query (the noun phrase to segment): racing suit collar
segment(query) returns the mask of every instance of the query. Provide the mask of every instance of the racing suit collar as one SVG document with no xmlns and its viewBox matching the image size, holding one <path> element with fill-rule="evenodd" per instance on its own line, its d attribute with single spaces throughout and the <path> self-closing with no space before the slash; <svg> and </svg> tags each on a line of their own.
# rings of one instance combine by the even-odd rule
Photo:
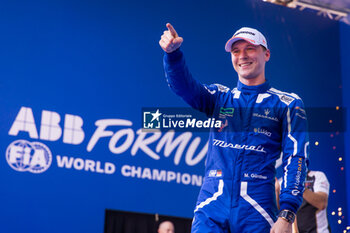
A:
<svg viewBox="0 0 350 233">
<path fill-rule="evenodd" d="M 259 93 L 266 92 L 270 87 L 270 85 L 268 81 L 267 80 L 262 84 L 255 86 L 248 86 L 242 83 L 238 80 L 237 87 L 238 90 L 242 92 Z"/>
</svg>

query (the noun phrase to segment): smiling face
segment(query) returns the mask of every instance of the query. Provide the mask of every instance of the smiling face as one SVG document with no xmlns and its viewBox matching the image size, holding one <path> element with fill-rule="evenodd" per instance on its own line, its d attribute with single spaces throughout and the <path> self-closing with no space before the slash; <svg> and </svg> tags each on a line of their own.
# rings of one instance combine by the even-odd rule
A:
<svg viewBox="0 0 350 233">
<path fill-rule="evenodd" d="M 269 60 L 270 56 L 270 51 L 265 49 L 261 45 L 256 46 L 244 40 L 239 40 L 232 45 L 231 56 L 233 66 L 237 73 L 238 73 L 239 79 L 243 84 L 248 85 L 257 85 L 261 84 L 265 82 L 265 63 Z"/>
</svg>

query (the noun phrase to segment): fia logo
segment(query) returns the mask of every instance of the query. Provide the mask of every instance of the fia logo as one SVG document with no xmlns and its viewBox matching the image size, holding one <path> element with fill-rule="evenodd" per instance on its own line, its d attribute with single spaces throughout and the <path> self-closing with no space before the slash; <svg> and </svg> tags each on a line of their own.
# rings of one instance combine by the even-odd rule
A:
<svg viewBox="0 0 350 233">
<path fill-rule="evenodd" d="M 23 172 L 28 171 L 32 173 L 41 173 L 45 171 L 50 167 L 52 160 L 52 154 L 47 146 L 39 142 L 29 142 L 25 140 L 16 140 L 10 144 L 7 148 L 6 153 L 6 159 L 10 167 L 17 171 Z"/>
<path fill-rule="evenodd" d="M 159 129 L 161 124 L 160 123 L 160 119 L 159 117 L 163 114 L 159 112 L 159 110 L 158 108 L 156 112 L 143 112 L 143 128 L 146 129 Z"/>
</svg>

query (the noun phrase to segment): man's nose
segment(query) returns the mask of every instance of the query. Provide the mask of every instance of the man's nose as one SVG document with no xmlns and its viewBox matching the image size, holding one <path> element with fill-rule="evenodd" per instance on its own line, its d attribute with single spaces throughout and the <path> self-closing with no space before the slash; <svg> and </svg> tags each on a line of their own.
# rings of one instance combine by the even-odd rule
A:
<svg viewBox="0 0 350 233">
<path fill-rule="evenodd" d="M 239 55 L 239 59 L 246 59 L 248 56 L 246 51 L 244 50 L 242 50 Z"/>
</svg>

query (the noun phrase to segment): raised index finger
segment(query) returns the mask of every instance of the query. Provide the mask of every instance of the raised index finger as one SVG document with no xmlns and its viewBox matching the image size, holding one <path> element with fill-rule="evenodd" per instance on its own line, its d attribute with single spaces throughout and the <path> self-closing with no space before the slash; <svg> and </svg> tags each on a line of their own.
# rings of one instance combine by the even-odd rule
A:
<svg viewBox="0 0 350 233">
<path fill-rule="evenodd" d="M 178 35 L 176 31 L 173 26 L 169 23 L 167 23 L 166 26 L 170 32 L 172 36 L 177 37 L 178 37 Z"/>
</svg>

